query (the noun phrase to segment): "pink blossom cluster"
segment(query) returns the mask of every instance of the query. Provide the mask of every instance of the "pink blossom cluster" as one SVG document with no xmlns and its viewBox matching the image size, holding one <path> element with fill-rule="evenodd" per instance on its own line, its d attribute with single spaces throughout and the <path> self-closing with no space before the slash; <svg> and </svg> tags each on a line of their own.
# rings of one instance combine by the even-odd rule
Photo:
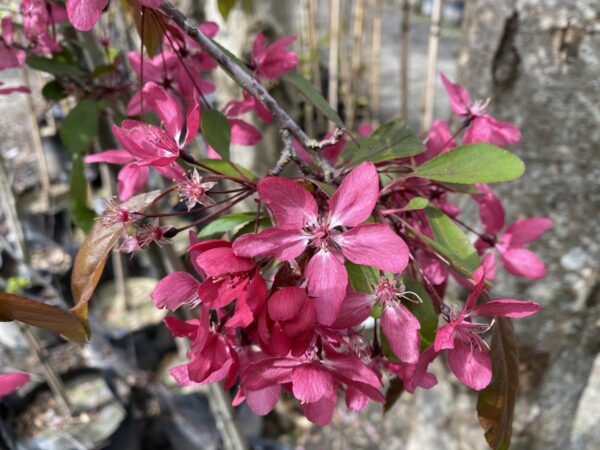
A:
<svg viewBox="0 0 600 450">
<path fill-rule="evenodd" d="M 535 301 L 490 297 L 490 288 L 496 273 L 496 253 L 507 274 L 534 279 L 545 276 L 546 268 L 537 255 L 525 247 L 553 226 L 548 218 L 521 219 L 505 228 L 505 212 L 500 200 L 487 185 L 479 184 L 467 194 L 479 206 L 481 231 L 465 226 L 473 234 L 479 267 L 469 273 L 461 272 L 428 243 L 436 237 L 425 210 L 408 208 L 412 199 L 422 199 L 461 226 L 452 186 L 415 176 L 400 176 L 384 183 L 390 172 L 403 174 L 456 147 L 462 134 L 462 144 L 486 142 L 502 147 L 519 142 L 520 130 L 513 124 L 496 120 L 485 111 L 488 102 L 472 101 L 466 89 L 442 76 L 452 110 L 461 125 L 454 134 L 445 120 L 435 121 L 425 140 L 426 150 L 417 156 L 354 164 L 343 156 L 348 143 L 342 138 L 324 148 L 321 154 L 335 170 L 331 178 L 320 173 L 313 148 L 305 150 L 299 142 L 293 142 L 294 155 L 303 175 L 292 178 L 271 175 L 252 180 L 237 166 L 230 163 L 234 176 L 193 158 L 189 146 L 203 137 L 207 158 L 221 158 L 208 142 L 202 119 L 212 106 L 205 97 L 216 89 L 207 76 L 218 66 L 195 41 L 165 20 L 161 52 L 149 59 L 136 52 L 126 56 L 140 83 L 125 105 L 129 117 L 111 128 L 120 147 L 85 156 L 85 162 L 119 164 L 118 193 L 123 202 L 146 190 L 154 170 L 171 184 L 160 197 L 186 203 L 182 212 L 144 213 L 110 201 L 100 222 L 106 227 L 121 226 L 120 249 L 132 253 L 153 243 L 164 244 L 177 234 L 190 229 L 187 256 L 193 271 L 172 272 L 159 281 L 151 296 L 156 306 L 174 312 L 186 308 L 193 318 L 184 320 L 173 315 L 164 319 L 173 336 L 189 340 L 188 360 L 170 371 L 181 386 L 223 382 L 226 388 L 236 388 L 234 406 L 246 401 L 255 414 L 268 414 L 283 394 L 295 397 L 307 418 L 320 426 L 330 422 L 341 392 L 350 411 L 361 411 L 370 401 L 384 403 L 383 384 L 388 377 L 398 377 L 407 392 L 434 387 L 437 381 L 428 366 L 442 354 L 457 380 L 473 390 L 482 390 L 492 381 L 492 364 L 486 337 L 496 317 L 524 318 L 541 309 Z M 245 69 L 259 81 L 276 83 L 282 75 L 297 68 L 298 57 L 289 47 L 296 39 L 290 35 L 267 45 L 265 35 L 257 34 Z M 253 112 L 266 125 L 273 117 L 262 101 L 245 91 L 218 110 L 230 128 L 230 143 L 250 147 L 262 140 L 262 133 L 242 117 Z M 199 239 L 193 228 L 218 218 L 245 199 L 255 199 L 256 219 L 240 229 L 228 230 L 229 239 Z M 107 5 L 107 1 L 66 0 L 68 20 L 79 30 L 91 30 Z M 42 34 L 57 16 L 35 16 L 33 5 L 49 2 L 25 0 L 24 34 L 36 32 L 35 48 L 42 52 L 58 50 Z M 0 51 L 7 68 L 23 65 L 24 53 L 14 45 L 12 22 L 3 21 Z M 453 308 L 442 300 L 449 280 L 455 280 L 469 290 L 462 308 Z M 428 338 L 418 311 L 426 302 L 440 324 Z M 168 217 L 203 213 L 204 217 L 178 229 L 168 224 Z M 158 14 L 162 0 L 136 0 L 135 4 Z M 218 32 L 218 25 L 207 21 L 198 30 L 212 39 Z M 373 130 L 361 125 L 357 134 L 366 138 Z M 142 120 L 145 113 L 155 114 L 159 124 Z M 407 289 L 409 283 L 419 284 L 422 294 Z"/>
</svg>

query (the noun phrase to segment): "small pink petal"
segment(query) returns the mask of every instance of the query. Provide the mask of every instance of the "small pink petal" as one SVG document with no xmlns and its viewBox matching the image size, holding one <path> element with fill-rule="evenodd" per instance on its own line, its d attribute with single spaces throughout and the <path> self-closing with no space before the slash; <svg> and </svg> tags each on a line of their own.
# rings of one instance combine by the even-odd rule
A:
<svg viewBox="0 0 600 450">
<path fill-rule="evenodd" d="M 520 318 L 527 317 L 537 312 L 541 309 L 540 305 L 532 301 L 525 301 L 514 299 L 495 299 L 482 304 L 476 305 L 471 309 L 470 314 L 474 316 L 487 316 L 494 317 L 499 316 L 515 318 Z"/>
<path fill-rule="evenodd" d="M 538 256 L 529 250 L 522 248 L 511 248 L 506 251 L 500 253 L 501 261 L 506 271 L 514 275 L 534 279 L 543 278 L 546 274 L 546 269 L 544 264 Z"/>
<path fill-rule="evenodd" d="M 333 379 L 330 373 L 323 367 L 318 364 L 310 363 L 308 364 L 303 364 L 294 369 L 292 373 L 292 389 L 295 397 L 302 402 L 311 403 L 317 402 L 323 397 L 334 390 Z"/>
<path fill-rule="evenodd" d="M 148 166 L 144 166 L 133 163 L 130 163 L 123 167 L 119 172 L 118 177 L 117 188 L 120 200 L 124 201 L 129 199 L 142 190 L 146 185 L 148 180 L 149 170 Z"/>
<path fill-rule="evenodd" d="M 246 393 L 246 400 L 251 411 L 256 415 L 263 416 L 272 411 L 280 397 L 281 393 L 281 385 L 272 385 L 259 390 L 248 390 Z"/>
<path fill-rule="evenodd" d="M 492 375 L 492 365 L 490 356 L 488 352 L 482 349 L 477 345 L 472 345 L 462 337 L 455 340 L 455 345 L 453 349 L 448 351 L 448 365 L 457 378 L 466 386 L 476 390 L 481 390 L 488 386 L 491 381 Z"/>
<path fill-rule="evenodd" d="M 381 270 L 397 273 L 402 272 L 406 267 L 408 263 L 409 250 L 403 239 L 391 230 L 387 225 L 381 224 L 363 224 L 346 231 L 335 240 L 340 246 L 345 257 L 355 263 L 375 267 Z"/>
<path fill-rule="evenodd" d="M 305 290 L 297 287 L 284 287 L 272 294 L 268 301 L 268 307 L 269 317 L 274 321 L 278 321 L 291 320 L 297 316 L 307 301 L 307 295 Z"/>
<path fill-rule="evenodd" d="M 66 5 L 68 17 L 70 21 L 76 29 L 83 31 L 88 31 L 97 23 L 108 0 L 67 0 Z"/>
<path fill-rule="evenodd" d="M 166 308 L 170 310 L 175 310 L 181 306 L 197 298 L 197 291 L 200 283 L 191 275 L 186 272 L 173 272 L 160 280 L 152 292 L 151 297 L 157 308 Z"/>
<path fill-rule="evenodd" d="M 463 87 L 458 84 L 452 82 L 447 78 L 443 72 L 440 72 L 440 77 L 445 88 L 448 94 L 449 99 L 452 111 L 459 116 L 465 116 L 469 114 L 469 106 L 471 101 L 470 99 L 469 92 Z"/>
<path fill-rule="evenodd" d="M 510 235 L 510 245 L 514 247 L 520 247 L 536 240 L 545 232 L 553 227 L 553 221 L 545 217 L 534 217 L 526 219 L 519 220 L 510 225 L 505 231 L 505 235 Z"/>
<path fill-rule="evenodd" d="M 0 374 L 0 397 L 5 396 L 15 391 L 22 386 L 29 382 L 30 378 L 29 374 L 21 372 L 14 372 L 12 373 Z"/>
<path fill-rule="evenodd" d="M 521 134 L 520 129 L 510 123 L 497 121 L 492 117 L 488 115 L 474 117 L 469 129 L 465 133 L 462 143 L 467 144 L 479 142 L 487 142 L 502 147 L 508 144 L 515 144 L 520 140 Z"/>
<path fill-rule="evenodd" d="M 332 325 L 337 319 L 342 302 L 345 296 L 348 279 L 346 270 L 341 256 L 333 252 L 320 250 L 309 261 L 306 271 L 308 293 L 313 298 L 318 322 L 324 325 Z"/>
<path fill-rule="evenodd" d="M 124 150 L 107 150 L 102 152 L 85 156 L 83 161 L 86 163 L 98 163 L 103 162 L 115 164 L 125 164 L 134 160 L 130 153 Z"/>
<path fill-rule="evenodd" d="M 249 234 L 243 235 L 236 239 L 233 245 L 233 250 L 237 256 L 244 257 L 248 257 L 271 256 L 283 261 L 294 259 L 303 252 L 308 242 L 308 240 L 295 225 L 282 225 L 268 228 L 257 234 Z"/>
<path fill-rule="evenodd" d="M 318 209 L 317 203 L 311 194 L 297 183 L 287 179 L 278 177 L 267 177 L 258 184 L 258 191 L 261 198 L 272 211 L 279 224 L 293 224 L 300 228 L 311 223 L 315 223 L 317 219 Z"/>
<path fill-rule="evenodd" d="M 240 272 L 246 272 L 254 269 L 255 265 L 249 258 L 242 258 L 235 255 L 231 247 L 218 247 L 212 249 L 206 250 L 196 257 L 196 262 L 204 271 L 209 277 L 218 277 L 226 274 Z"/>
<path fill-rule="evenodd" d="M 332 327 L 338 329 L 345 329 L 360 325 L 363 322 L 371 315 L 371 311 L 374 303 L 374 296 L 364 293 L 351 291 L 347 293 L 343 301 L 337 318 Z"/>
<path fill-rule="evenodd" d="M 355 226 L 365 221 L 371 214 L 379 196 L 379 178 L 375 166 L 369 162 L 364 162 L 353 170 L 345 177 L 340 186 L 333 195 L 329 202 L 330 228 L 340 225 L 347 226 Z"/>
<path fill-rule="evenodd" d="M 334 391 L 323 397 L 318 402 L 302 404 L 302 408 L 307 419 L 319 426 L 326 426 L 331 422 L 334 410 L 337 403 L 337 396 Z"/>
<path fill-rule="evenodd" d="M 399 303 L 385 307 L 382 314 L 381 323 L 382 330 L 394 354 L 402 361 L 408 363 L 416 363 L 419 358 L 420 336 L 419 332 L 420 324 L 416 318 L 407 308 Z"/>
<path fill-rule="evenodd" d="M 149 103 L 165 127 L 170 136 L 177 142 L 179 139 L 183 126 L 183 117 L 179 105 L 164 89 L 153 82 L 149 82 L 143 87 L 144 100 L 149 102 Z"/>
<path fill-rule="evenodd" d="M 229 119 L 231 131 L 231 143 L 246 146 L 252 146 L 257 144 L 262 138 L 262 133 L 252 125 L 241 119 Z"/>
</svg>

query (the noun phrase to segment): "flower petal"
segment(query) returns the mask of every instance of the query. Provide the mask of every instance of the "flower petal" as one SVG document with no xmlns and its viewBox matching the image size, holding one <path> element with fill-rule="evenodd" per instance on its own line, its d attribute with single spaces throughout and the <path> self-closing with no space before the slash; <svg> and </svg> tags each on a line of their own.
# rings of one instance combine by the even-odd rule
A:
<svg viewBox="0 0 600 450">
<path fill-rule="evenodd" d="M 387 225 L 381 224 L 364 224 L 355 227 L 339 236 L 336 241 L 340 246 L 345 257 L 355 263 L 375 267 L 381 270 L 397 273 L 402 272 L 406 267 L 408 263 L 409 250 L 403 239 L 391 230 Z"/>
<path fill-rule="evenodd" d="M 313 298 L 318 322 L 324 325 L 332 325 L 337 319 L 341 305 L 345 295 L 348 281 L 347 273 L 340 254 L 321 250 L 314 255 L 310 260 L 307 266 L 306 272 L 308 293 Z"/>
<path fill-rule="evenodd" d="M 191 275 L 186 272 L 173 272 L 160 280 L 151 293 L 151 297 L 157 308 L 166 308 L 172 311 L 187 303 L 197 298 L 197 291 L 200 283 Z"/>
<path fill-rule="evenodd" d="M 353 170 L 345 177 L 340 186 L 333 195 L 329 202 L 330 226 L 332 228 L 339 225 L 348 226 L 355 226 L 365 221 L 371 214 L 379 196 L 379 179 L 375 165 L 369 162 L 364 162 Z"/>
<path fill-rule="evenodd" d="M 474 316 L 488 316 L 492 317 L 499 316 L 515 318 L 520 318 L 527 317 L 535 313 L 541 309 L 540 305 L 532 301 L 526 301 L 514 299 L 496 299 L 474 306 L 469 313 Z"/>
<path fill-rule="evenodd" d="M 508 272 L 514 275 L 534 279 L 543 278 L 546 274 L 546 269 L 544 264 L 538 256 L 529 250 L 522 248 L 510 248 L 507 250 L 500 253 L 501 261 L 507 272 Z"/>
<path fill-rule="evenodd" d="M 292 373 L 292 390 L 295 397 L 302 402 L 313 403 L 318 401 L 329 393 L 334 391 L 333 379 L 331 375 L 325 368 L 318 364 L 312 363 L 307 364 L 303 364 L 294 369 Z"/>
<path fill-rule="evenodd" d="M 466 386 L 476 390 L 481 390 L 488 386 L 491 381 L 492 375 L 492 365 L 490 356 L 488 352 L 482 349 L 477 345 L 472 345 L 463 337 L 456 339 L 454 348 L 448 351 L 448 365 L 457 378 Z"/>
<path fill-rule="evenodd" d="M 267 306 L 268 306 L 269 317 L 274 321 L 278 321 L 291 320 L 299 314 L 302 308 L 308 300 L 307 295 L 305 290 L 297 287 L 285 287 L 277 291 L 269 298 Z"/>
<path fill-rule="evenodd" d="M 408 363 L 416 363 L 419 358 L 420 336 L 419 332 L 420 324 L 416 317 L 403 305 L 398 303 L 384 308 L 382 315 L 381 323 L 382 330 L 394 354 L 402 361 Z"/>
<path fill-rule="evenodd" d="M 229 119 L 229 122 L 231 130 L 231 143 L 246 146 L 252 146 L 257 144 L 262 138 L 262 133 L 252 125 L 241 119 Z"/>
<path fill-rule="evenodd" d="M 183 126 L 183 117 L 179 106 L 175 100 L 165 91 L 165 89 L 152 82 L 148 82 L 143 88 L 144 100 L 147 100 L 165 127 L 170 136 L 178 143 Z"/>
<path fill-rule="evenodd" d="M 371 315 L 371 311 L 374 303 L 374 296 L 360 292 L 349 291 L 346 295 L 343 301 L 337 318 L 332 327 L 338 329 L 345 329 L 360 325 L 363 322 Z"/>
<path fill-rule="evenodd" d="M 98 163 L 103 162 L 115 164 L 125 164 L 134 160 L 130 153 L 124 150 L 107 150 L 105 151 L 85 156 L 83 161 L 86 163 Z"/>
<path fill-rule="evenodd" d="M 337 396 L 334 391 L 323 397 L 318 402 L 302 404 L 302 408 L 307 419 L 319 426 L 326 426 L 331 422 L 334 410 L 337 403 Z"/>
<path fill-rule="evenodd" d="M 149 170 L 148 166 L 144 166 L 134 163 L 130 163 L 122 168 L 119 172 L 118 177 L 117 188 L 120 200 L 124 201 L 129 199 L 142 190 L 146 185 L 148 180 Z"/>
<path fill-rule="evenodd" d="M 251 271 L 256 265 L 249 258 L 242 258 L 235 255 L 231 247 L 217 247 L 205 251 L 201 253 L 195 258 L 196 262 L 204 271 L 209 277 L 217 277 L 231 273 Z"/>
<path fill-rule="evenodd" d="M 510 235 L 510 246 L 519 247 L 536 240 L 545 232 L 553 227 L 553 221 L 545 217 L 534 217 L 517 221 L 510 225 L 505 231 L 505 235 Z"/>
<path fill-rule="evenodd" d="M 290 260 L 300 255 L 305 248 L 308 242 L 307 237 L 302 234 L 301 230 L 294 225 L 281 225 L 272 228 L 268 228 L 257 234 L 248 234 L 240 236 L 233 244 L 233 251 L 237 256 L 244 257 L 272 256 L 282 261 Z"/>
<path fill-rule="evenodd" d="M 440 77 L 445 88 L 448 94 L 449 99 L 452 111 L 459 116 L 465 116 L 469 114 L 469 106 L 471 102 L 469 92 L 463 87 L 457 83 L 453 83 L 447 78 L 443 72 L 440 72 Z"/>
<path fill-rule="evenodd" d="M 495 120 L 492 116 L 488 115 L 474 117 L 469 129 L 465 132 L 462 143 L 467 144 L 479 142 L 487 142 L 501 147 L 507 144 L 515 144 L 521 139 L 521 133 L 519 128 L 512 124 Z"/>
<path fill-rule="evenodd" d="M 66 4 L 67 12 L 69 20 L 76 29 L 83 31 L 89 31 L 97 23 L 108 0 L 67 0 Z"/>
<path fill-rule="evenodd" d="M 312 195 L 305 189 L 295 182 L 284 178 L 276 177 L 267 177 L 258 184 L 258 191 L 261 198 L 272 211 L 279 224 L 294 224 L 299 228 L 304 226 L 309 223 L 315 223 L 317 220 L 318 206 Z"/>
<path fill-rule="evenodd" d="M 5 396 L 13 392 L 22 386 L 29 382 L 30 378 L 29 374 L 21 372 L 12 372 L 14 373 L 0 374 L 0 397 Z"/>
<path fill-rule="evenodd" d="M 280 397 L 281 391 L 281 385 L 274 385 L 272 386 L 268 386 L 263 389 L 255 390 L 247 390 L 245 394 L 248 405 L 252 412 L 257 415 L 263 416 L 272 411 Z"/>
</svg>

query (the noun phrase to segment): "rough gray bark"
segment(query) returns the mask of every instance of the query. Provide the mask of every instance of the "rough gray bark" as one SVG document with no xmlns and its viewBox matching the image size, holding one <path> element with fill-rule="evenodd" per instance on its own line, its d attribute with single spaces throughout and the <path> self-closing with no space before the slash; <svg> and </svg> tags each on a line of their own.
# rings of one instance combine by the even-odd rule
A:
<svg viewBox="0 0 600 450">
<path fill-rule="evenodd" d="M 502 188 L 501 192 L 506 200 L 509 222 L 524 216 L 550 216 L 556 227 L 534 247 L 548 264 L 548 277 L 540 282 L 502 281 L 495 291 L 535 299 L 545 307 L 539 314 L 516 325 L 522 346 L 523 393 L 517 407 L 517 420 L 513 449 L 533 450 L 600 449 L 600 437 L 595 429 L 600 422 L 600 407 L 597 401 L 600 391 L 600 272 L 600 222 L 597 218 L 600 210 L 600 164 L 598 157 L 600 138 L 600 4 L 595 0 L 474 0 L 467 2 L 460 70 L 463 84 L 469 88 L 473 97 L 492 97 L 492 113 L 499 119 L 516 123 L 523 130 L 523 139 L 513 150 L 526 162 L 528 170 L 523 178 Z"/>
</svg>

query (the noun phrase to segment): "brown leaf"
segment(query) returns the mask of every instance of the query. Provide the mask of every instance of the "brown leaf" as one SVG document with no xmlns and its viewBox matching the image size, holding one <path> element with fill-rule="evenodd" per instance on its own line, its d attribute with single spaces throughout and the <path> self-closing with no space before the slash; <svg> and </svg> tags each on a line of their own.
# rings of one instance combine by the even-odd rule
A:
<svg viewBox="0 0 600 450">
<path fill-rule="evenodd" d="M 138 2 L 129 0 L 127 3 L 128 8 L 133 17 L 134 22 L 139 35 L 148 54 L 151 57 L 157 54 L 162 42 L 167 22 L 166 18 L 160 13 L 149 8 L 141 6 Z"/>
<path fill-rule="evenodd" d="M 386 414 L 394 405 L 400 397 L 404 390 L 404 386 L 403 382 L 400 378 L 396 377 L 391 380 L 385 396 L 385 403 L 383 409 L 383 413 Z"/>
<path fill-rule="evenodd" d="M 85 342 L 87 335 L 86 330 L 81 320 L 69 311 L 65 311 L 59 308 L 16 295 L 0 292 L 0 320 L 14 320 L 45 329 L 62 335 L 68 339 L 81 343 Z"/>
<path fill-rule="evenodd" d="M 119 224 L 106 226 L 99 219 L 90 233 L 80 247 L 75 260 L 71 281 L 71 289 L 75 305 L 71 311 L 81 319 L 88 330 L 88 303 L 98 283 L 106 263 L 109 254 L 123 232 L 123 226 Z M 160 191 L 157 190 L 135 196 L 120 205 L 130 212 L 141 212 L 160 196 Z"/>
<path fill-rule="evenodd" d="M 477 409 L 479 421 L 485 432 L 485 437 L 492 450 L 507 450 L 510 446 L 514 411 L 519 385 L 519 367 L 517 339 L 510 319 L 498 317 L 494 329 L 490 353 L 492 359 L 493 377 L 489 386 L 480 392 L 477 405 Z"/>
</svg>

